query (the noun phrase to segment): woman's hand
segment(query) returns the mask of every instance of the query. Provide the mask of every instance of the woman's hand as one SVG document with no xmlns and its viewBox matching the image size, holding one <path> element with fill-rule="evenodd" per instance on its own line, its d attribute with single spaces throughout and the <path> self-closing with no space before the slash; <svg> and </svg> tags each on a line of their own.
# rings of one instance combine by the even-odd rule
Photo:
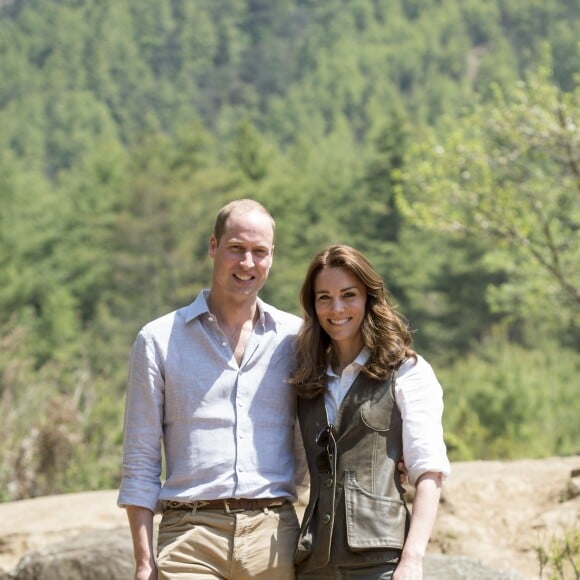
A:
<svg viewBox="0 0 580 580">
<path fill-rule="evenodd" d="M 415 559 L 411 557 L 402 557 L 393 575 L 393 580 L 423 580 L 423 558 L 419 557 Z"/>
</svg>

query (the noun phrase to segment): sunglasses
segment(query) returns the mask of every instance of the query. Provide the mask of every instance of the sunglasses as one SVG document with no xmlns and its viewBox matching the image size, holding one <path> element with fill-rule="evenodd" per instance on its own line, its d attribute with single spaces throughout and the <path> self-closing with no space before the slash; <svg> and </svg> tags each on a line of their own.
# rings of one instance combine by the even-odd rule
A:
<svg viewBox="0 0 580 580">
<path fill-rule="evenodd" d="M 320 474 L 334 475 L 335 469 L 335 442 L 332 433 L 332 425 L 327 425 L 317 433 L 315 441 L 320 446 L 325 449 L 318 455 L 316 462 L 317 469 Z"/>
</svg>

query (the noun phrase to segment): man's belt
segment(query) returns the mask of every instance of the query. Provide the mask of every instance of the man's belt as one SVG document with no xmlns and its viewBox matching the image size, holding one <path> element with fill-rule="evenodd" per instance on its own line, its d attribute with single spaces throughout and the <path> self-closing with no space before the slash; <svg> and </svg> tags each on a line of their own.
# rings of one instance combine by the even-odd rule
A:
<svg viewBox="0 0 580 580">
<path fill-rule="evenodd" d="M 240 512 L 248 510 L 257 510 L 267 508 L 282 507 L 288 500 L 284 498 L 269 498 L 257 499 L 235 498 L 229 498 L 227 499 L 201 500 L 186 502 L 182 502 L 169 500 L 164 502 L 165 509 L 194 511 L 205 510 L 219 510 L 225 513 L 231 513 Z"/>
</svg>

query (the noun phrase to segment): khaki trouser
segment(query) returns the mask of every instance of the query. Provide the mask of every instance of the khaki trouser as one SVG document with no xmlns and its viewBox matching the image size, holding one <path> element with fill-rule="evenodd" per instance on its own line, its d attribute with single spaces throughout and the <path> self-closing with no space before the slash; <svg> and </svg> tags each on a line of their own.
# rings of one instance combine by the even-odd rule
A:
<svg viewBox="0 0 580 580">
<path fill-rule="evenodd" d="M 260 509 L 227 514 L 219 510 L 169 510 L 165 512 L 159 526 L 157 567 L 159 580 L 229 579 L 233 580 L 256 579 L 294 580 L 294 556 L 299 530 L 299 524 L 293 505 L 288 503 L 281 507 Z"/>
</svg>

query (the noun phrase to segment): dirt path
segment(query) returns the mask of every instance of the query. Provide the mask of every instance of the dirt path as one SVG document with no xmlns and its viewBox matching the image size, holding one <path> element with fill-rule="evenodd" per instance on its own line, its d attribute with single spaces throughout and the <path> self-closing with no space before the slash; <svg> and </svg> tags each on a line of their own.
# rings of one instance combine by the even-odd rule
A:
<svg viewBox="0 0 580 580">
<path fill-rule="evenodd" d="M 561 502 L 572 469 L 580 468 L 580 456 L 564 458 L 553 458 L 542 460 L 522 460 L 510 462 L 465 462 L 453 464 L 451 477 L 445 486 L 443 499 L 430 548 L 430 552 L 473 557 L 496 570 L 510 568 L 519 572 L 526 578 L 537 579 L 539 570 L 535 550 L 539 542 L 547 546 L 551 537 L 580 524 L 580 496 L 565 502 Z M 100 491 L 39 498 L 10 503 L 0 504 L 0 570 L 7 571 L 13 568 L 23 554 L 29 550 L 72 536 L 92 528 L 112 528 L 127 525 L 124 511 L 116 508 L 116 491 Z"/>
</svg>

